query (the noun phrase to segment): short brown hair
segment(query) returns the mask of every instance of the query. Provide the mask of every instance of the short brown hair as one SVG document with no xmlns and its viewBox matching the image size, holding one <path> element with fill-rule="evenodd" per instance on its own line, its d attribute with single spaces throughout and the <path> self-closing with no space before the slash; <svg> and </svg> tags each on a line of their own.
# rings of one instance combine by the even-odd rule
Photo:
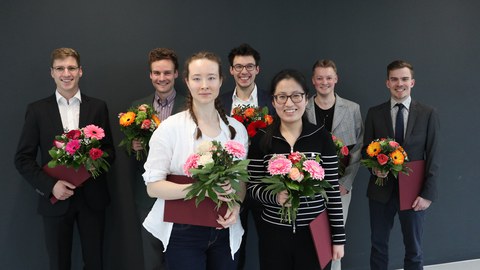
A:
<svg viewBox="0 0 480 270">
<path fill-rule="evenodd" d="M 172 61 L 174 65 L 175 71 L 177 71 L 179 67 L 178 60 L 178 58 L 174 50 L 167 48 L 156 48 L 152 50 L 151 50 L 149 54 L 149 66 L 151 69 L 151 64 L 154 62 L 162 60 L 170 60 Z"/>
<path fill-rule="evenodd" d="M 323 60 L 317 60 L 314 64 L 312 68 L 312 72 L 314 72 L 316 68 L 326 68 L 330 67 L 335 71 L 333 72 L 337 73 L 337 68 L 335 63 L 331 60 L 325 59 L 321 59 Z"/>
<path fill-rule="evenodd" d="M 54 61 L 60 59 L 64 59 L 68 57 L 72 57 L 76 59 L 78 67 L 79 66 L 81 66 L 80 60 L 80 56 L 78 52 L 71 48 L 56 48 L 58 49 L 54 49 L 51 54 L 51 64 L 52 68 L 53 66 Z"/>
<path fill-rule="evenodd" d="M 402 69 L 400 68 L 405 68 L 405 67 L 409 69 L 411 73 L 412 78 L 414 77 L 414 73 L 413 66 L 409 63 L 405 61 L 401 60 L 396 60 L 392 62 L 387 66 L 387 80 L 389 77 L 389 73 L 393 70 Z"/>
</svg>

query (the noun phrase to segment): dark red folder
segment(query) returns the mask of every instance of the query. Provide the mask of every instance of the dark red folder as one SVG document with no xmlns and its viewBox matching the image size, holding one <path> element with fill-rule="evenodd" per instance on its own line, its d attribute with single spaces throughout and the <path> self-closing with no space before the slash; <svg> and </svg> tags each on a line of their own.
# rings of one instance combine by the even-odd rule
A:
<svg viewBox="0 0 480 270">
<path fill-rule="evenodd" d="M 325 210 L 309 224 L 310 229 L 315 247 L 317 254 L 318 259 L 322 270 L 327 266 L 327 264 L 333 259 L 332 248 L 332 241 L 331 236 L 330 223 L 328 219 L 328 215 L 326 210 Z"/>
<path fill-rule="evenodd" d="M 48 165 L 43 166 L 43 171 L 48 175 L 59 180 L 64 180 L 72 184 L 77 187 L 79 186 L 91 177 L 91 176 L 84 166 L 80 166 L 78 170 L 61 165 L 57 166 L 53 168 L 48 167 Z M 58 201 L 53 195 L 50 199 L 51 203 L 54 204 Z"/>
<path fill-rule="evenodd" d="M 420 193 L 423 186 L 424 181 L 425 177 L 425 160 L 420 160 L 416 161 L 407 162 L 406 166 L 410 168 L 409 176 L 403 173 L 399 173 L 399 188 L 400 206 L 400 210 L 407 210 L 412 209 L 412 205 L 414 201 Z"/>
<path fill-rule="evenodd" d="M 227 211 L 227 207 L 225 203 L 216 211 L 216 204 L 210 198 L 206 197 L 203 201 L 199 203 L 198 208 L 195 204 L 195 199 L 183 200 L 184 199 L 174 200 L 165 200 L 164 221 L 169 222 L 202 226 L 213 227 L 217 228 L 222 226 L 216 221 L 219 215 L 224 216 Z M 179 175 L 168 175 L 166 180 L 180 184 L 185 184 L 192 183 L 197 180 L 190 177 Z"/>
</svg>

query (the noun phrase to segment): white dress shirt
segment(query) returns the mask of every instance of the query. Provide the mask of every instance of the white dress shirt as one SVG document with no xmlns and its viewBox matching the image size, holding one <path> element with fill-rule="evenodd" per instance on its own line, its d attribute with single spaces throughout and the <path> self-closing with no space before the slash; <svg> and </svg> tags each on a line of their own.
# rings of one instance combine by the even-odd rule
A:
<svg viewBox="0 0 480 270">
<path fill-rule="evenodd" d="M 232 107 L 231 107 L 229 112 L 226 113 L 229 115 L 231 115 L 232 109 L 242 105 L 251 105 L 257 107 L 259 106 L 258 101 L 257 90 L 258 92 L 257 88 L 256 83 L 254 87 L 254 88 L 248 100 L 245 101 L 245 100 L 240 99 L 237 95 L 237 88 L 235 88 L 235 89 L 232 96 Z"/>
<path fill-rule="evenodd" d="M 80 111 L 81 95 L 79 89 L 73 97 L 68 100 L 60 94 L 57 89 L 55 93 L 58 106 L 64 131 L 68 131 L 76 129 L 79 129 L 79 119 Z"/>
<path fill-rule="evenodd" d="M 391 114 L 393 129 L 395 135 L 396 119 L 397 113 L 399 109 L 399 107 L 395 105 L 398 103 L 402 103 L 403 104 L 405 108 L 402 110 L 404 122 L 404 138 L 407 127 L 408 120 L 409 110 L 411 102 L 411 97 L 410 95 L 407 99 L 402 102 L 399 102 L 392 98 L 391 99 Z"/>
</svg>

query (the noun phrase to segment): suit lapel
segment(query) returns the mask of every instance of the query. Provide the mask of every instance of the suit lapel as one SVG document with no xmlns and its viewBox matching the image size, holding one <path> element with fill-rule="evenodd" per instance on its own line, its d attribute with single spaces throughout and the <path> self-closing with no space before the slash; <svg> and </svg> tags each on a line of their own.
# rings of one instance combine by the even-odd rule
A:
<svg viewBox="0 0 480 270">
<path fill-rule="evenodd" d="M 412 100 L 411 104 L 410 105 L 408 117 L 407 127 L 404 140 L 404 145 L 405 145 L 413 130 L 418 113 L 417 103 L 416 102 Z"/>
<path fill-rule="evenodd" d="M 54 130 L 59 130 L 60 132 L 59 134 L 63 133 L 64 131 L 63 123 L 62 122 L 59 109 L 58 104 L 56 101 L 56 97 L 55 94 L 54 94 L 49 102 L 49 104 L 50 104 L 48 108 L 49 112 L 48 116 L 52 118 L 51 119 Z"/>
<path fill-rule="evenodd" d="M 332 133 L 336 134 L 335 133 L 335 131 L 336 129 L 343 119 L 346 111 L 346 110 L 342 108 L 346 106 L 345 105 L 343 102 L 342 98 L 340 98 L 337 94 L 336 97 L 336 101 L 334 107 L 334 111 L 332 123 Z"/>
<path fill-rule="evenodd" d="M 388 129 L 388 135 L 390 138 L 394 138 L 393 124 L 392 121 L 391 114 L 390 101 L 389 101 L 385 103 L 382 109 L 383 110 L 382 114 L 385 118 L 384 120 Z"/>
<path fill-rule="evenodd" d="M 92 124 L 91 123 L 87 123 L 88 119 L 89 107 L 89 98 L 86 96 L 82 94 L 81 96 L 82 100 L 80 106 L 79 129 L 80 128 L 84 127 L 88 124 Z"/>
</svg>

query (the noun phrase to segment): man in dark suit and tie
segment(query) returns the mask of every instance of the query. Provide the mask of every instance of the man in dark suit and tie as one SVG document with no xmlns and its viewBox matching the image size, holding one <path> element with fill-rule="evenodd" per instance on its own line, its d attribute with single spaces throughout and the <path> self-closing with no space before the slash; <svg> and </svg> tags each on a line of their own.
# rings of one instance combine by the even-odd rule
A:
<svg viewBox="0 0 480 270">
<path fill-rule="evenodd" d="M 156 112 L 158 118 L 162 121 L 174 114 L 186 109 L 185 104 L 185 96 L 174 88 L 175 80 L 178 76 L 178 71 L 179 67 L 177 54 L 172 49 L 164 48 L 154 48 L 149 54 L 150 78 L 155 92 L 143 98 L 133 102 L 133 106 L 138 106 L 142 104 L 149 104 Z M 137 215 L 141 224 L 149 213 L 156 199 L 149 197 L 146 190 L 146 186 L 142 176 L 144 169 L 143 167 L 145 160 L 139 161 L 132 159 L 136 164 L 134 182 L 134 190 Z M 163 246 L 160 240 L 156 238 L 142 226 L 141 230 L 143 247 L 144 263 L 144 270 L 159 270 L 164 269 L 163 256 Z M 132 149 L 135 151 L 140 151 L 144 149 L 139 141 L 135 139 L 132 143 Z"/>
<path fill-rule="evenodd" d="M 85 95 L 80 92 L 78 84 L 83 72 L 79 55 L 73 48 L 59 48 L 52 51 L 51 75 L 56 84 L 56 92 L 52 95 L 28 105 L 24 124 L 15 157 L 15 164 L 18 171 L 35 189 L 39 195 L 38 210 L 43 218 L 46 246 L 50 264 L 50 269 L 70 269 L 73 229 L 76 222 L 79 231 L 85 269 L 102 269 L 103 261 L 102 257 L 105 219 L 105 209 L 110 200 L 105 173 L 95 179 L 91 178 L 77 188 L 65 180 L 52 178 L 43 172 L 42 167 L 51 160 L 48 152 L 56 135 L 60 135 L 66 130 L 78 129 L 87 125 L 93 124 L 104 129 L 106 135 L 102 140 L 102 149 L 108 153 L 107 161 L 112 164 L 115 155 L 106 102 Z M 52 196 L 59 200 L 54 205 L 49 201 Z M 40 151 L 40 163 L 36 160 L 38 151 Z"/>
<path fill-rule="evenodd" d="M 405 248 L 404 269 L 408 270 L 417 269 L 423 269 L 423 261 L 422 240 L 425 217 L 425 211 L 437 197 L 437 184 L 439 164 L 438 142 L 439 138 L 439 120 L 436 110 L 411 98 L 411 90 L 415 84 L 413 68 L 408 62 L 396 60 L 387 66 L 387 75 L 386 86 L 390 91 L 391 97 L 389 101 L 369 109 L 366 117 L 364 139 L 364 149 L 375 139 L 393 137 L 402 145 L 411 161 L 420 160 L 425 160 L 425 173 L 423 187 L 412 205 L 412 210 L 399 210 L 399 191 L 398 180 L 390 174 L 373 170 L 368 186 L 367 193 L 369 200 L 371 231 L 371 246 L 370 265 L 372 270 L 386 270 L 388 266 L 388 245 L 390 233 L 394 222 L 394 217 L 398 213 L 402 231 Z M 375 183 L 376 176 L 384 178 L 384 185 L 380 186 Z"/>
</svg>

